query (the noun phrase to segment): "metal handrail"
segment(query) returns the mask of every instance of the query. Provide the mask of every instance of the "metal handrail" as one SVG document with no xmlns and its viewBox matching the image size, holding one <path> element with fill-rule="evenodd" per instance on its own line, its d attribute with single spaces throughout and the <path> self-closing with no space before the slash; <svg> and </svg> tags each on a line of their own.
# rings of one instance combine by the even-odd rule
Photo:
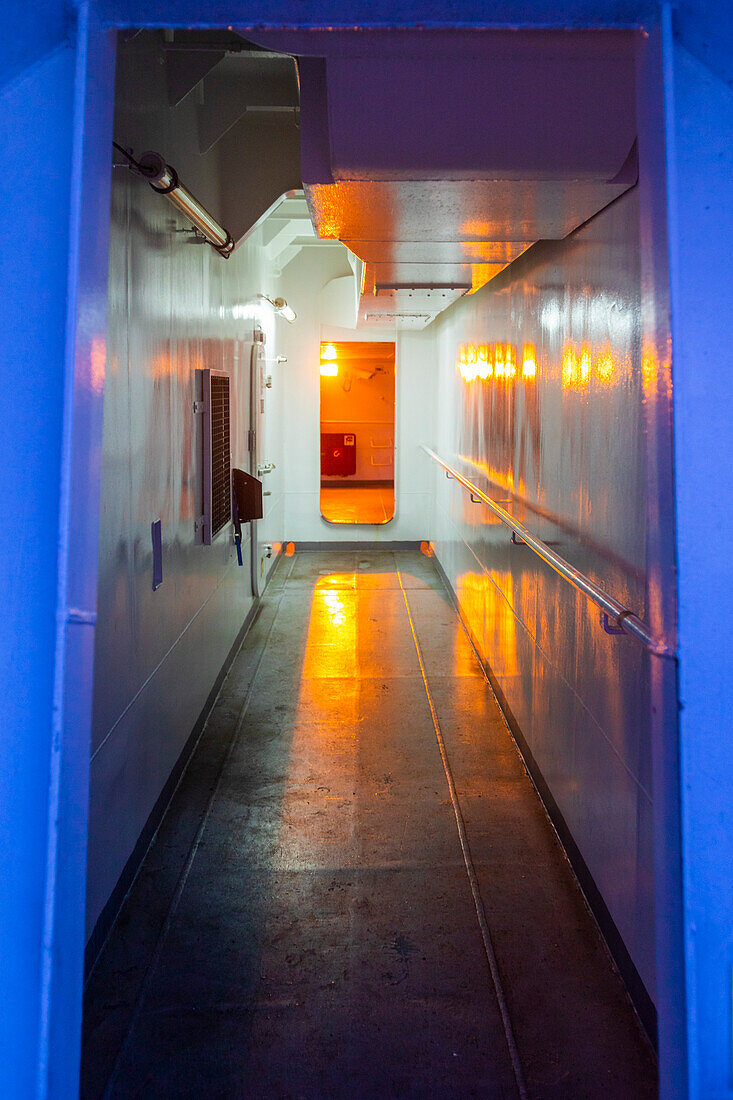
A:
<svg viewBox="0 0 733 1100">
<path fill-rule="evenodd" d="M 604 624 L 609 633 L 625 633 L 634 638 L 655 655 L 667 657 L 674 656 L 674 651 L 666 644 L 653 636 L 649 627 L 634 613 L 597 585 L 588 577 L 559 555 L 547 544 L 535 536 L 504 509 L 426 445 L 421 448 L 444 469 L 448 477 L 456 479 L 469 493 L 473 502 L 486 504 L 498 519 L 575 588 L 596 604 L 607 618 Z M 613 620 L 615 626 L 609 628 L 608 619 Z"/>
</svg>

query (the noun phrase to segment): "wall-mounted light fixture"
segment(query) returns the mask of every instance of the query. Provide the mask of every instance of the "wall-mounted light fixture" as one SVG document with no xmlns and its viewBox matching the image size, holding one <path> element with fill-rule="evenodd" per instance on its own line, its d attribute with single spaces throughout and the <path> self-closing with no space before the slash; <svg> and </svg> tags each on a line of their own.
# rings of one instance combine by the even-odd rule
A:
<svg viewBox="0 0 733 1100">
<path fill-rule="evenodd" d="M 165 196 L 192 224 L 195 228 L 220 255 L 227 259 L 235 247 L 235 243 L 228 231 L 218 223 L 188 189 L 181 184 L 176 170 L 169 165 L 159 153 L 152 151 L 144 152 L 138 160 L 114 141 L 113 146 L 127 159 L 130 168 L 148 182 L 154 191 Z"/>
<path fill-rule="evenodd" d="M 259 293 L 258 297 L 268 302 L 275 310 L 282 317 L 289 323 L 293 323 L 296 319 L 297 315 L 284 298 L 280 297 L 272 299 L 267 295 Z"/>
<path fill-rule="evenodd" d="M 324 377 L 338 377 L 339 372 L 337 359 L 338 355 L 337 350 L 333 343 L 329 343 L 321 346 L 321 353 L 320 374 Z"/>
</svg>

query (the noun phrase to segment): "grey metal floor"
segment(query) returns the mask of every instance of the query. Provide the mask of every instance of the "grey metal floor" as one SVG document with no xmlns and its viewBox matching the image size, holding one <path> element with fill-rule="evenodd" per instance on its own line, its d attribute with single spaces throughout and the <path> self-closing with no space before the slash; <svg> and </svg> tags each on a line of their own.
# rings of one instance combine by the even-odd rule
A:
<svg viewBox="0 0 733 1100">
<path fill-rule="evenodd" d="M 601 1098 L 633 1100 L 657 1096 L 654 1059 L 503 721 L 500 711 L 430 559 L 416 553 L 309 552 L 281 561 L 180 787 L 86 990 L 82 1096 L 282 1098 L 470 1097 Z"/>
</svg>

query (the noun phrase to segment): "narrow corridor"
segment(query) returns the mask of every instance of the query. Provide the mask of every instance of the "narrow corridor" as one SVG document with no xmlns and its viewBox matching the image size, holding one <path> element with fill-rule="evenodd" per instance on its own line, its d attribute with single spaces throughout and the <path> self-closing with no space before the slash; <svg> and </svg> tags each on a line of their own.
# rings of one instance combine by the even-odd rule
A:
<svg viewBox="0 0 733 1100">
<path fill-rule="evenodd" d="M 635 1100 L 657 1095 L 654 1058 L 507 729 L 496 701 L 431 559 L 416 552 L 301 552 L 281 560 L 178 789 L 86 989 L 82 1097 L 507 1097 L 526 1095 L 543 1100 L 602 1097 Z"/>
</svg>

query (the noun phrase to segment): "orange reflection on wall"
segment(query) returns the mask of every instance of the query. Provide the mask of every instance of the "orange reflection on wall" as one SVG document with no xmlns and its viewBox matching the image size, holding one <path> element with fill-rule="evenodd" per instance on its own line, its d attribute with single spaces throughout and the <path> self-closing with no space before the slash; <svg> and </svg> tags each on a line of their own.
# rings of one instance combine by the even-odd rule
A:
<svg viewBox="0 0 733 1100">
<path fill-rule="evenodd" d="M 458 348 L 457 364 L 459 372 L 465 382 L 471 382 L 479 378 L 487 379 L 490 375 L 489 350 L 487 345 L 463 344 Z"/>
<path fill-rule="evenodd" d="M 584 345 L 577 352 L 574 346 L 568 344 L 563 348 L 562 369 L 562 383 L 564 387 L 578 389 L 585 387 L 591 379 L 591 353 L 588 345 Z"/>
<path fill-rule="evenodd" d="M 574 349 L 572 345 L 566 345 L 563 350 L 562 365 L 562 385 L 565 387 L 572 387 L 577 374 L 577 357 Z"/>
<path fill-rule="evenodd" d="M 648 342 L 643 346 L 641 365 L 644 390 L 646 395 L 650 397 L 657 394 L 665 396 L 668 400 L 672 400 L 672 384 L 670 362 L 668 353 L 663 356 L 659 354 L 657 349 L 652 342 Z"/>
<path fill-rule="evenodd" d="M 171 357 L 166 351 L 162 351 L 153 357 L 152 363 L 153 375 L 155 379 L 162 379 L 170 377 L 173 372 L 173 365 Z M 198 370 L 202 364 L 198 360 L 194 363 Z"/>
<path fill-rule="evenodd" d="M 474 459 L 469 456 L 460 454 L 458 457 L 467 464 L 471 466 L 478 472 L 482 474 L 497 487 L 508 492 L 513 492 L 515 488 L 513 473 L 511 469 L 502 470 L 485 462 Z"/>
<path fill-rule="evenodd" d="M 535 348 L 533 344 L 524 344 L 522 351 L 522 377 L 526 380 L 533 380 L 536 376 L 537 371 L 536 354 Z"/>
<path fill-rule="evenodd" d="M 508 343 L 505 346 L 504 359 L 505 365 L 504 374 L 506 379 L 515 379 L 517 372 L 517 350 L 515 345 Z"/>
<path fill-rule="evenodd" d="M 499 676 L 518 676 L 518 660 L 516 630 L 516 619 L 512 609 L 513 599 L 513 578 L 510 572 L 493 571 L 491 575 L 484 573 L 470 572 L 457 576 L 457 592 L 460 608 L 475 643 L 482 657 L 489 662 Z"/>
<path fill-rule="evenodd" d="M 509 381 L 515 379 L 517 372 L 517 347 L 510 343 L 496 343 L 495 348 L 494 374 L 496 378 Z"/>
<path fill-rule="evenodd" d="M 104 389 L 106 361 L 106 342 L 104 337 L 94 337 L 91 342 L 90 355 L 90 384 L 92 391 L 96 394 L 102 394 Z"/>
<path fill-rule="evenodd" d="M 610 350 L 604 350 L 597 358 L 595 369 L 595 376 L 598 382 L 603 385 L 607 385 L 612 382 L 615 372 L 615 364 Z"/>
<path fill-rule="evenodd" d="M 610 347 L 606 347 L 593 359 L 590 345 L 584 343 L 578 350 L 573 344 L 566 344 L 563 349 L 562 366 L 562 383 L 565 388 L 582 389 L 588 386 L 592 378 L 601 385 L 607 385 L 611 383 L 616 373 L 616 365 Z"/>
<path fill-rule="evenodd" d="M 518 372 L 517 361 L 517 346 L 511 343 L 498 342 L 489 344 L 461 344 L 458 348 L 456 360 L 457 368 L 464 382 L 485 381 L 492 378 L 503 381 L 510 381 L 516 378 Z M 529 370 L 522 376 L 527 380 L 532 381 L 536 375 Z"/>
<path fill-rule="evenodd" d="M 504 344 L 495 344 L 494 367 L 495 376 L 499 379 L 504 378 L 505 366 L 505 361 Z"/>
</svg>

